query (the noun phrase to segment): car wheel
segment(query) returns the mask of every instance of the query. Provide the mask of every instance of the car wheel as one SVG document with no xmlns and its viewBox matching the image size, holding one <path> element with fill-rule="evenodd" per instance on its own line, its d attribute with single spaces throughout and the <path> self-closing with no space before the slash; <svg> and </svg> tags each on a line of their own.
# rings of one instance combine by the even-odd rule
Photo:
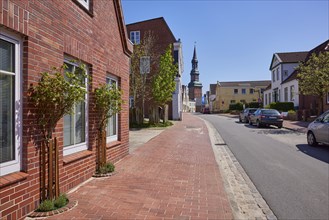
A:
<svg viewBox="0 0 329 220">
<path fill-rule="evenodd" d="M 317 144 L 314 134 L 312 132 L 308 132 L 307 137 L 307 139 L 308 145 L 313 146 L 317 146 L 318 142 Z"/>
<path fill-rule="evenodd" d="M 260 128 L 261 126 L 261 124 L 258 119 L 256 122 L 257 127 Z"/>
<path fill-rule="evenodd" d="M 282 125 L 280 125 L 276 126 L 280 129 L 282 128 Z"/>
<path fill-rule="evenodd" d="M 249 121 L 247 117 L 244 118 L 246 119 L 244 119 L 247 124 Z"/>
<path fill-rule="evenodd" d="M 240 124 L 242 121 L 240 116 L 239 119 Z"/>
<path fill-rule="evenodd" d="M 251 122 L 251 118 L 249 121 L 249 125 L 253 125 L 252 120 Z"/>
</svg>

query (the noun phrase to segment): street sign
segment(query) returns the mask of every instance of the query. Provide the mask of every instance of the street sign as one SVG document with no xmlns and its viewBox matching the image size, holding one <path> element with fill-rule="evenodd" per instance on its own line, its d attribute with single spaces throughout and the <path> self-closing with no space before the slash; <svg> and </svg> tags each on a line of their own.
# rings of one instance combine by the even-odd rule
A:
<svg viewBox="0 0 329 220">
<path fill-rule="evenodd" d="M 142 56 L 140 59 L 140 74 L 146 74 L 150 73 L 150 57 L 148 56 Z"/>
</svg>

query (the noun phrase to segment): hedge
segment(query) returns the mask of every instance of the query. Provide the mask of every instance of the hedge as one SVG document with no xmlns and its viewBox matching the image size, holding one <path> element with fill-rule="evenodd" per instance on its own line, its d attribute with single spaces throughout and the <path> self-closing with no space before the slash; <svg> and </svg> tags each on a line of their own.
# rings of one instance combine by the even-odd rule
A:
<svg viewBox="0 0 329 220">
<path fill-rule="evenodd" d="M 294 103 L 292 102 L 274 102 L 269 104 L 269 108 L 278 110 L 279 111 L 284 112 L 288 112 L 290 110 L 294 110 Z"/>
</svg>

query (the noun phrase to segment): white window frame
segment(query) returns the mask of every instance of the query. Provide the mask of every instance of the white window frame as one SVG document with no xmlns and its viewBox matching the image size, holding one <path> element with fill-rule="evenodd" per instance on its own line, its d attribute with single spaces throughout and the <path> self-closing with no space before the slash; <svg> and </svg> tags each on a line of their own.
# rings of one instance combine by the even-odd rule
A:
<svg viewBox="0 0 329 220">
<path fill-rule="evenodd" d="M 289 98 L 288 87 L 285 87 L 284 90 L 284 101 L 287 102 L 289 101 Z"/>
<path fill-rule="evenodd" d="M 89 102 L 88 97 L 89 99 L 88 90 L 88 79 L 86 79 L 85 84 L 85 85 L 87 92 L 85 96 L 85 141 L 80 143 L 67 146 L 63 147 L 63 156 L 65 156 L 82 151 L 86 150 L 88 149 L 89 135 L 89 130 L 88 121 L 89 117 L 88 106 Z M 67 63 L 77 67 L 77 63 L 73 63 L 70 61 L 75 59 L 65 56 L 64 61 L 64 63 Z M 64 118 L 63 120 L 63 140 L 64 138 Z M 87 75 L 89 74 L 88 69 L 87 67 L 86 70 Z"/>
<path fill-rule="evenodd" d="M 115 117 L 116 123 L 116 130 L 115 135 L 108 136 L 108 134 L 106 134 L 106 142 L 109 143 L 114 141 L 118 141 L 118 114 L 117 114 L 114 116 L 111 117 Z M 111 80 L 116 82 L 116 86 L 118 87 L 118 79 L 119 81 L 118 77 L 115 76 L 110 74 L 107 74 L 106 79 L 109 79 L 111 82 Z M 109 121 L 108 124 L 110 123 Z"/>
<path fill-rule="evenodd" d="M 89 10 L 90 6 L 90 0 L 77 0 L 80 4 L 88 10 Z"/>
<path fill-rule="evenodd" d="M 15 72 L 13 73 L 4 71 L 0 71 L 2 74 L 11 75 L 15 76 L 15 105 L 14 124 L 15 134 L 14 132 L 15 155 L 15 159 L 11 161 L 0 163 L 0 177 L 11 173 L 16 172 L 21 170 L 22 142 L 22 101 L 21 96 L 22 98 L 22 93 L 21 88 L 23 87 L 22 82 L 22 43 L 21 39 L 17 36 L 0 28 L 1 32 L 0 37 L 1 39 L 9 42 L 15 44 Z"/>
<path fill-rule="evenodd" d="M 140 36 L 140 31 L 130 31 L 130 40 L 133 44 L 137 45 L 140 44 L 140 40 L 141 34 Z M 139 36 L 137 40 L 136 36 L 137 34 L 135 33 L 138 33 L 138 37 Z"/>
<path fill-rule="evenodd" d="M 273 70 L 272 73 L 273 82 L 277 81 L 275 79 L 276 76 L 275 75 L 275 70 Z"/>
</svg>

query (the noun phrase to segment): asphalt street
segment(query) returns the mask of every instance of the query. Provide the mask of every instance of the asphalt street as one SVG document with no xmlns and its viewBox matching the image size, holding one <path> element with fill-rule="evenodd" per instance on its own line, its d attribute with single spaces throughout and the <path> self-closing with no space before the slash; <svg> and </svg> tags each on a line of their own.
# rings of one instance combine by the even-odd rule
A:
<svg viewBox="0 0 329 220">
<path fill-rule="evenodd" d="M 238 122 L 238 119 L 225 117 L 216 115 L 198 115 L 212 123 L 250 178 L 278 219 L 329 219 L 329 147 L 323 146 L 316 148 L 309 147 L 306 143 L 306 135 L 285 129 L 269 128 L 258 128 L 244 124 Z"/>
</svg>

